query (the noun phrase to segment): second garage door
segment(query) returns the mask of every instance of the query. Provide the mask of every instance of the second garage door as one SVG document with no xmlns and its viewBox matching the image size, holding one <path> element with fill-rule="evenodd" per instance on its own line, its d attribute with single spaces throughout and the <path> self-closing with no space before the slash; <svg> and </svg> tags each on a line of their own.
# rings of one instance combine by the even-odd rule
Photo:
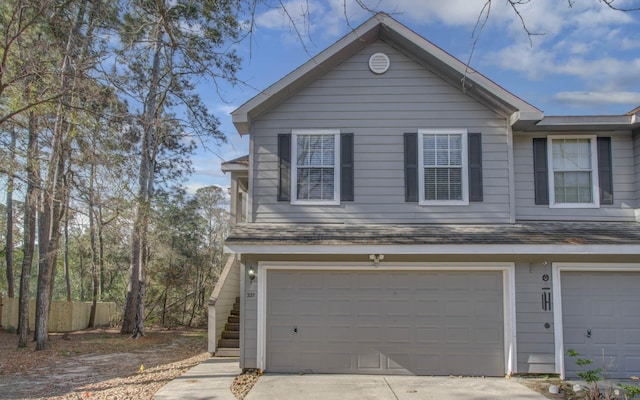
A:
<svg viewBox="0 0 640 400">
<path fill-rule="evenodd" d="M 587 358 L 593 360 L 592 368 L 604 368 L 607 378 L 627 378 L 640 375 L 640 272 L 604 272 L 568 271 L 561 274 L 562 290 L 562 310 L 564 346 L 565 350 L 572 349 L 578 352 L 582 358 Z M 565 371 L 568 377 L 576 377 L 578 372 L 584 371 L 587 367 L 578 367 L 573 359 L 565 355 Z"/>
<path fill-rule="evenodd" d="M 401 271 L 269 270 L 267 274 L 266 335 L 266 370 L 271 372 L 370 373 L 432 375 L 482 375 L 499 376 L 504 374 L 503 280 L 501 271 Z"/>
</svg>

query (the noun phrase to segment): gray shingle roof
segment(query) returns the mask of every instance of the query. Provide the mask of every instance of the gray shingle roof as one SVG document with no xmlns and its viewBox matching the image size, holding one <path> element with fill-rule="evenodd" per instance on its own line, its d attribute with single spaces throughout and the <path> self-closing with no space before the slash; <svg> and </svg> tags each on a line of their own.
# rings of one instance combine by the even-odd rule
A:
<svg viewBox="0 0 640 400">
<path fill-rule="evenodd" d="M 601 222 L 527 222 L 529 223 L 485 225 L 301 225 L 279 224 L 242 224 L 234 227 L 226 241 L 227 245 L 348 245 L 499 245 L 539 245 L 640 245 L 640 224 L 635 222 L 623 223 Z"/>
</svg>

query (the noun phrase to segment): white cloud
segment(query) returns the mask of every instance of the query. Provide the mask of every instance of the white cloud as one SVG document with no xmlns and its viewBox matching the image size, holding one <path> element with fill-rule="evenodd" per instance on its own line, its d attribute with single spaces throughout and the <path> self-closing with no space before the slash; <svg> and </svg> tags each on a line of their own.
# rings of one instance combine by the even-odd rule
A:
<svg viewBox="0 0 640 400">
<path fill-rule="evenodd" d="M 225 114 L 225 116 L 227 116 L 238 107 L 238 106 L 226 104 L 221 104 L 217 106 L 216 105 L 215 109 Z"/>
<path fill-rule="evenodd" d="M 573 105 L 606 104 L 640 104 L 640 92 L 586 92 L 569 91 L 557 93 L 554 97 L 555 100 Z"/>
</svg>

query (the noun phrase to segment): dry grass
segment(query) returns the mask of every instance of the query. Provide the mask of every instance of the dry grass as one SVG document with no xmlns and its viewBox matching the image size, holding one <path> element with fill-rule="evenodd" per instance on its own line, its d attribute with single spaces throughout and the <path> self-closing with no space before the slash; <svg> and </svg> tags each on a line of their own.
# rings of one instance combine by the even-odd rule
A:
<svg viewBox="0 0 640 400">
<path fill-rule="evenodd" d="M 159 388 L 188 369 L 210 356 L 206 351 L 206 330 L 194 329 L 169 330 L 149 328 L 145 337 L 135 340 L 119 334 L 118 328 L 89 330 L 65 334 L 50 334 L 51 350 L 36 352 L 34 342 L 24 349 L 17 349 L 17 335 L 0 331 L 0 399 L 151 399 Z"/>
</svg>

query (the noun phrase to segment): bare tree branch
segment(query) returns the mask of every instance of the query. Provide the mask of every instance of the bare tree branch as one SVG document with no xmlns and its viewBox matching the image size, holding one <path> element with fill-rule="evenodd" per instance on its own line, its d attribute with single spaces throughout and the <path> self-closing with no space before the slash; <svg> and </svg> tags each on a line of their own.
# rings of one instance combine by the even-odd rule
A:
<svg viewBox="0 0 640 400">
<path fill-rule="evenodd" d="M 608 7 L 614 10 L 618 11 L 627 12 L 636 11 L 640 11 L 640 7 L 629 7 L 631 8 L 623 7 L 619 7 L 615 5 L 616 0 L 598 0 L 602 3 L 603 3 Z M 569 3 L 572 4 L 572 0 L 567 0 L 571 2 Z"/>
</svg>

